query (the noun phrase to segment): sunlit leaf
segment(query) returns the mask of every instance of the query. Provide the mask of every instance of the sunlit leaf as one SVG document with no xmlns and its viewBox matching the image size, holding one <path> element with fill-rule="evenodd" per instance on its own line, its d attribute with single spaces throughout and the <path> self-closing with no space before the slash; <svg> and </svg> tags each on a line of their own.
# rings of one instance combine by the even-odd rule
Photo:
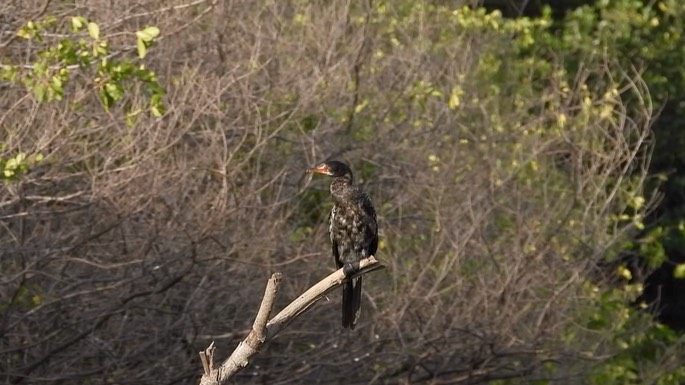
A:
<svg viewBox="0 0 685 385">
<path fill-rule="evenodd" d="M 627 280 L 631 280 L 632 278 L 632 274 L 630 270 L 624 266 L 620 266 L 618 269 L 618 275 Z"/>
<path fill-rule="evenodd" d="M 71 18 L 71 24 L 72 30 L 73 32 L 77 32 L 81 30 L 87 22 L 87 21 L 84 17 L 80 16 L 76 16 Z"/>
<path fill-rule="evenodd" d="M 147 48 L 145 43 L 146 42 L 139 38 L 137 40 L 137 49 L 138 55 L 140 58 L 144 58 L 146 56 Z"/>
<path fill-rule="evenodd" d="M 457 108 L 460 105 L 461 101 L 461 96 L 463 95 L 463 91 L 458 87 L 454 87 L 451 92 L 450 97 L 448 101 L 448 107 L 453 110 Z"/>
<path fill-rule="evenodd" d="M 124 90 L 122 86 L 120 84 L 116 83 L 107 83 L 105 86 L 106 93 L 111 97 L 113 101 L 117 101 L 124 97 Z"/>
<path fill-rule="evenodd" d="M 137 38 L 146 42 L 150 42 L 155 38 L 159 36 L 160 32 L 159 28 L 152 26 L 136 32 L 136 36 L 139 37 Z"/>
<path fill-rule="evenodd" d="M 673 276 L 678 279 L 685 279 L 685 263 L 680 263 L 682 264 L 677 264 L 674 269 Z"/>
<path fill-rule="evenodd" d="M 96 23 L 90 22 L 88 24 L 88 30 L 89 34 L 93 39 L 98 40 L 100 36 L 100 31 L 99 27 Z"/>
</svg>

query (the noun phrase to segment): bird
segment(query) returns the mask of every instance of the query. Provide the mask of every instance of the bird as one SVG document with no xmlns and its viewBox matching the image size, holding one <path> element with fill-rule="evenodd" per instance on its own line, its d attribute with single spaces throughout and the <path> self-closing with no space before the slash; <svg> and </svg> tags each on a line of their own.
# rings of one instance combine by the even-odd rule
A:
<svg viewBox="0 0 685 385">
<path fill-rule="evenodd" d="M 338 161 L 326 161 L 313 168 L 305 169 L 306 173 L 327 175 L 334 178 L 330 186 L 330 191 L 333 202 L 333 206 L 329 216 L 329 230 L 332 247 L 332 252 L 337 268 L 343 268 L 347 264 L 353 264 L 376 253 L 378 244 L 378 229 L 376 213 L 368 193 L 353 185 L 353 173 L 347 165 Z M 343 293 L 342 302 L 342 328 L 354 329 L 360 314 L 362 289 L 362 276 L 345 280 L 342 286 Z"/>
</svg>

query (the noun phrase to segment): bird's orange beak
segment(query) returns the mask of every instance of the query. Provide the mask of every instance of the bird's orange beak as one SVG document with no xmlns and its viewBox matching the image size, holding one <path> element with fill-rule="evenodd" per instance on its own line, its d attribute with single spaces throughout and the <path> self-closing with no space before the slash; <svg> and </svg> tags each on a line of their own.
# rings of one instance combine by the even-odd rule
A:
<svg viewBox="0 0 685 385">
<path fill-rule="evenodd" d="M 315 173 L 328 175 L 330 172 L 330 168 L 324 163 L 319 165 L 314 168 L 309 168 L 305 170 L 305 173 Z"/>
</svg>

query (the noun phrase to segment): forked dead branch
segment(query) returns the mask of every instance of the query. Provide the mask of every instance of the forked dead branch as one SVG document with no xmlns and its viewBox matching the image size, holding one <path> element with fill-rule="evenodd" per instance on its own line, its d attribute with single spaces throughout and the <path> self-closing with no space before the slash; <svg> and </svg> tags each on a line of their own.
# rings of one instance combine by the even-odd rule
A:
<svg viewBox="0 0 685 385">
<path fill-rule="evenodd" d="M 282 277 L 281 273 L 274 273 L 269 280 L 251 332 L 247 336 L 224 362 L 218 368 L 214 368 L 214 358 L 215 348 L 213 341 L 206 350 L 199 352 L 204 372 L 199 385 L 217 385 L 226 383 L 234 375 L 249 364 L 251 357 L 257 354 L 263 345 L 274 338 L 278 333 L 327 293 L 343 284 L 345 280 L 359 276 L 384 267 L 373 255 L 360 261 L 355 274 L 347 277 L 343 268 L 337 270 L 310 288 L 288 305 L 269 321 L 268 319 L 272 310 Z"/>
</svg>

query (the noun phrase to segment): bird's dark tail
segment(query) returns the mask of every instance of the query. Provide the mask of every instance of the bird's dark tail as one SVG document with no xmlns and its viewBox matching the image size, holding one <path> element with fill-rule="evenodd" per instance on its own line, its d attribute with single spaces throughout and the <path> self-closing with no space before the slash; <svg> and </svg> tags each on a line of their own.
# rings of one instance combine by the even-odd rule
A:
<svg viewBox="0 0 685 385">
<path fill-rule="evenodd" d="M 360 314 L 361 306 L 362 282 L 362 277 L 357 277 L 343 283 L 342 316 L 342 324 L 343 328 L 347 328 L 354 329 L 358 318 Z"/>
</svg>

